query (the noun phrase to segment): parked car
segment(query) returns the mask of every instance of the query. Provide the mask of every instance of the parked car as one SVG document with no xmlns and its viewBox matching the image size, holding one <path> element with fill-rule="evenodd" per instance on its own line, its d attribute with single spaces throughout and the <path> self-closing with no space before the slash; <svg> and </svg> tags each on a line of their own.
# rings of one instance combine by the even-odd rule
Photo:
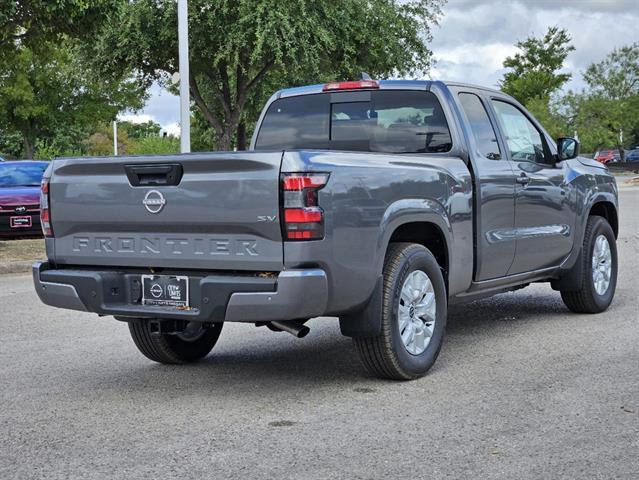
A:
<svg viewBox="0 0 639 480">
<path fill-rule="evenodd" d="M 604 164 L 619 162 L 620 160 L 620 152 L 616 149 L 605 149 L 607 150 L 602 150 L 595 153 L 594 159 Z"/>
<path fill-rule="evenodd" d="M 475 86 L 434 81 L 385 81 L 361 80 L 289 89 L 277 92 L 264 107 L 248 151 L 95 158 L 69 158 L 54 160 L 43 181 L 42 202 L 48 260 L 33 265 L 35 288 L 44 304 L 107 315 L 126 322 L 136 347 L 149 359 L 165 364 L 194 362 L 206 356 L 218 341 L 224 322 L 245 322 L 302 337 L 310 330 L 304 322 L 316 316 L 339 317 L 341 333 L 352 338 L 364 366 L 380 378 L 411 379 L 421 376 L 434 364 L 443 342 L 448 306 L 524 287 L 533 282 L 549 282 L 572 312 L 596 313 L 606 310 L 614 297 L 617 274 L 618 203 L 616 182 L 601 163 L 578 156 L 580 144 L 573 138 L 553 139 L 521 104 L 501 92 Z"/>
<path fill-rule="evenodd" d="M 42 176 L 49 163 L 40 161 L 5 161 L 0 164 L 0 236 L 11 237 L 42 235 L 40 223 L 40 192 Z"/>
<path fill-rule="evenodd" d="M 634 149 L 627 152 L 626 151 L 625 161 L 628 162 L 639 162 L 639 149 Z"/>
</svg>

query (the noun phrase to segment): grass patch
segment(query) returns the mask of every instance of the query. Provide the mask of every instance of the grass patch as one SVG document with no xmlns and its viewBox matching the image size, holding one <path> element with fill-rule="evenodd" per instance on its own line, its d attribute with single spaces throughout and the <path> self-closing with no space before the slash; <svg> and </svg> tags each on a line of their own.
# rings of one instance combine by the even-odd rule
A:
<svg viewBox="0 0 639 480">
<path fill-rule="evenodd" d="M 4 264 L 17 261 L 34 261 L 46 258 L 44 240 L 42 239 L 27 239 L 25 240 L 0 240 L 0 264 Z"/>
</svg>

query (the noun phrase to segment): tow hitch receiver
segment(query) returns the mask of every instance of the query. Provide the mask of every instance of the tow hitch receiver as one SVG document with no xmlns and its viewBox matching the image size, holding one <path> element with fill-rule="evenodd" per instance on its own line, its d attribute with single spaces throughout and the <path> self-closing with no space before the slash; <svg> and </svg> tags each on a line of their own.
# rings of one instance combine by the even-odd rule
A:
<svg viewBox="0 0 639 480">
<path fill-rule="evenodd" d="M 210 323 L 196 322 L 184 320 L 178 320 L 169 319 L 165 320 L 149 320 L 149 326 L 151 335 L 157 336 L 164 335 L 179 335 L 190 332 L 191 330 L 198 329 L 206 329 L 210 327 Z"/>
</svg>

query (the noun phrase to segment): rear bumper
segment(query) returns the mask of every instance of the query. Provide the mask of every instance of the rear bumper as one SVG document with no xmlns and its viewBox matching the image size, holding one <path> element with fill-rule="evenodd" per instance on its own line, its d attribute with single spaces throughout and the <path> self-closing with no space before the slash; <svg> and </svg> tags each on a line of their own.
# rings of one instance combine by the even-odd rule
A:
<svg viewBox="0 0 639 480">
<path fill-rule="evenodd" d="M 121 317 L 177 319 L 208 322 L 249 322 L 302 319 L 320 316 L 326 312 L 328 297 L 328 284 L 326 274 L 322 269 L 300 269 L 281 271 L 277 277 L 265 278 L 250 275 L 204 274 L 189 275 L 189 297 L 191 308 L 186 310 L 169 307 L 154 307 L 140 304 L 140 272 L 119 270 L 54 269 L 46 262 L 38 262 L 33 265 L 33 275 L 36 292 L 43 303 L 56 307 Z"/>
</svg>

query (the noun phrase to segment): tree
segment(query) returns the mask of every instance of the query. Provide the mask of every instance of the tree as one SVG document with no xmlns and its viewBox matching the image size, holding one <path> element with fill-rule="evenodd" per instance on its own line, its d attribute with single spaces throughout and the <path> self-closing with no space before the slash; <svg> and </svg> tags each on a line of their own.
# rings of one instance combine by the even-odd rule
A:
<svg viewBox="0 0 639 480">
<path fill-rule="evenodd" d="M 263 103 L 267 91 L 310 81 L 319 82 L 335 79 L 356 77 L 364 70 L 381 79 L 394 74 L 404 75 L 427 71 L 432 55 L 427 46 L 430 36 L 430 26 L 437 20 L 443 0 L 343 0 L 339 2 L 309 2 L 305 0 L 216 0 L 190 0 L 189 4 L 190 70 L 189 86 L 192 101 L 214 132 L 216 148 L 230 149 L 235 140 L 239 149 L 246 147 L 247 134 L 256 118 L 255 105 Z M 178 59 L 176 2 L 172 0 L 131 0 L 120 4 L 119 8 L 106 16 L 105 26 L 94 42 L 90 54 L 103 75 L 118 74 L 133 67 L 147 83 L 158 80 L 165 82 L 178 70 Z"/>
<path fill-rule="evenodd" d="M 563 113 L 564 96 L 559 95 L 553 95 L 549 97 L 536 97 L 529 100 L 526 107 L 529 111 L 545 128 L 552 138 L 556 138 L 570 136 L 574 135 L 574 129 L 571 129 L 567 119 Z"/>
<path fill-rule="evenodd" d="M 572 76 L 568 73 L 559 73 L 567 56 L 575 48 L 570 44 L 571 38 L 565 29 L 560 29 L 556 26 L 549 28 L 547 32 L 542 38 L 530 37 L 515 44 L 521 50 L 512 57 L 507 57 L 503 63 L 504 67 L 512 70 L 504 74 L 500 84 L 502 91 L 514 97 L 526 106 L 533 98 L 549 99 L 550 95 L 560 89 Z"/>
<path fill-rule="evenodd" d="M 0 0 L 0 130 L 4 138 L 21 138 L 22 148 L 17 148 L 15 141 L 3 142 L 3 147 L 14 156 L 32 157 L 38 149 L 46 158 L 62 151 L 78 152 L 80 140 L 95 123 L 115 115 L 114 108 L 119 106 L 141 107 L 142 90 L 127 78 L 128 73 L 106 80 L 91 76 L 89 69 L 80 64 L 76 38 L 90 39 L 106 13 L 123 3 L 119 0 Z"/>
<path fill-rule="evenodd" d="M 179 153 L 180 149 L 180 142 L 179 138 L 171 136 L 161 137 L 163 136 L 150 136 L 137 139 L 131 151 L 132 154 L 170 154 Z"/>
<path fill-rule="evenodd" d="M 96 126 L 95 130 L 86 138 L 82 140 L 82 146 L 85 153 L 91 156 L 106 156 L 113 155 L 114 151 L 114 147 L 113 130 L 111 124 L 107 123 L 103 123 Z M 132 154 L 136 147 L 135 139 L 131 138 L 126 131 L 118 131 L 118 153 L 121 155 Z"/>
<path fill-rule="evenodd" d="M 625 100 L 633 97 L 639 94 L 639 42 L 630 45 L 615 49 L 600 62 L 591 64 L 584 73 L 584 79 L 590 88 L 591 92 L 613 100 Z"/>
<path fill-rule="evenodd" d="M 118 130 L 126 131 L 129 136 L 137 139 L 154 136 L 158 136 L 161 130 L 161 125 L 149 119 L 147 122 L 134 123 L 129 121 L 122 121 L 118 122 Z"/>
<path fill-rule="evenodd" d="M 19 157 L 22 149 L 22 143 L 20 135 L 16 133 L 12 132 L 4 131 L 0 128 L 0 157 L 7 159 Z"/>
<path fill-rule="evenodd" d="M 579 131 L 590 137 L 594 149 L 613 145 L 617 147 L 623 160 L 625 156 L 624 147 L 635 146 L 639 141 L 635 134 L 639 129 L 639 118 L 636 113 L 639 109 L 639 42 L 634 44 L 615 49 L 600 62 L 591 64 L 584 73 L 584 79 L 588 88 L 579 95 L 573 95 L 572 102 L 574 113 L 574 122 Z M 621 142 L 621 132 L 625 138 Z"/>
<path fill-rule="evenodd" d="M 14 49 L 24 45 L 33 46 L 42 41 L 58 39 L 60 35 L 78 36 L 91 30 L 99 18 L 118 4 L 118 0 L 67 0 L 0 0 L 0 52 Z"/>
<path fill-rule="evenodd" d="M 179 139 L 172 136 L 161 136 L 157 134 L 143 135 L 136 137 L 130 135 L 127 129 L 118 128 L 118 154 L 123 155 L 148 154 L 170 154 L 179 152 Z M 95 156 L 107 156 L 113 154 L 113 130 L 111 125 L 105 123 L 97 126 L 93 132 L 82 141 L 82 147 L 85 154 Z"/>
<path fill-rule="evenodd" d="M 60 131 L 70 130 L 77 126 L 93 126 L 96 122 L 112 120 L 119 111 L 128 108 L 139 108 L 143 105 L 144 91 L 137 82 L 120 78 L 104 79 L 94 76 L 80 61 L 77 52 L 77 44 L 68 39 L 54 43 L 40 43 L 37 48 L 21 46 L 15 50 L 11 62 L 5 62 L 0 73 L 0 130 L 20 134 L 23 144 L 23 153 L 26 158 L 33 158 L 36 144 L 52 138 Z"/>
<path fill-rule="evenodd" d="M 601 62 L 590 65 L 584 74 L 584 78 L 590 90 L 591 101 L 596 100 L 600 105 L 601 110 L 607 113 L 605 121 L 602 126 L 608 133 L 608 140 L 615 139 L 608 144 L 616 145 L 619 150 L 622 160 L 625 158 L 625 147 L 635 146 L 639 141 L 637 134 L 639 130 L 639 117 L 637 113 L 639 109 L 639 42 L 630 45 L 615 49 Z"/>
</svg>

